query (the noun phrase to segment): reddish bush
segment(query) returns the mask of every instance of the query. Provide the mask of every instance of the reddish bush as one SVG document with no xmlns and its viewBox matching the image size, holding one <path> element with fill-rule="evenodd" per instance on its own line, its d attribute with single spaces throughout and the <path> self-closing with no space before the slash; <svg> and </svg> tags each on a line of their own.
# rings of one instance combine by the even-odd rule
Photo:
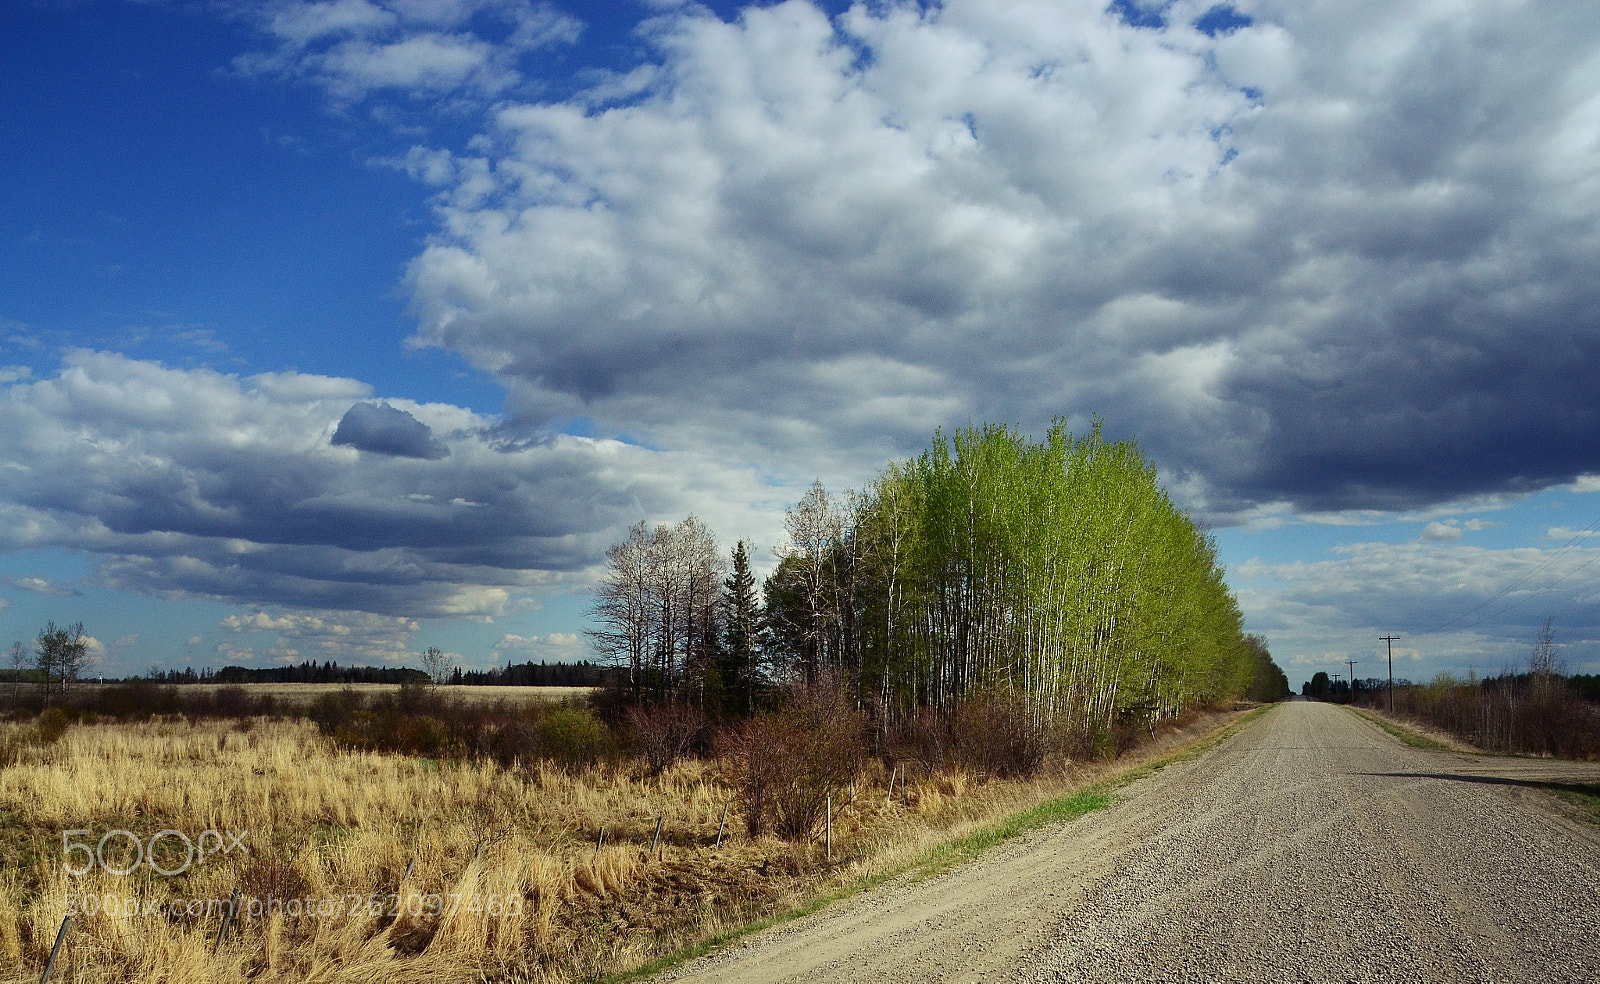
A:
<svg viewBox="0 0 1600 984">
<path fill-rule="evenodd" d="M 723 732 L 717 746 L 730 781 L 740 792 L 740 803 L 748 829 L 753 836 L 768 828 L 788 839 L 798 841 L 812 837 L 823 821 L 828 796 L 846 786 L 856 774 L 866 749 L 864 717 L 850 705 L 842 690 L 827 684 L 791 691 L 784 706 L 776 713 L 760 715 Z"/>
<path fill-rule="evenodd" d="M 629 708 L 625 716 L 632 732 L 636 750 L 646 760 L 652 774 L 658 774 L 677 761 L 695 752 L 705 750 L 708 728 L 707 716 L 695 706 L 681 703 L 662 703 Z"/>
<path fill-rule="evenodd" d="M 885 741 L 886 749 L 892 759 L 913 764 L 920 768 L 927 778 L 946 766 L 949 754 L 950 734 L 947 720 L 933 709 L 925 708 L 906 716 L 889 727 Z"/>
<path fill-rule="evenodd" d="M 958 706 L 951 720 L 951 745 L 955 758 L 972 773 L 1000 778 L 1015 778 L 1033 774 L 1043 762 L 1048 745 L 1043 727 L 1034 721 L 1030 710 L 1022 701 L 1006 696 L 984 696 L 968 699 Z"/>
</svg>

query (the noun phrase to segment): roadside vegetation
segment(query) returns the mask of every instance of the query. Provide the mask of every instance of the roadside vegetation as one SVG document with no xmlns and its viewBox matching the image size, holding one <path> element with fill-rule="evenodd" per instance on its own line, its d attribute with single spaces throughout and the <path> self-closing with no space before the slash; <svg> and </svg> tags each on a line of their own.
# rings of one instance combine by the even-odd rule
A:
<svg viewBox="0 0 1600 984">
<path fill-rule="evenodd" d="M 1509 669 L 1500 675 L 1484 678 L 1443 674 L 1422 685 L 1400 680 L 1391 693 L 1385 681 L 1376 678 L 1330 684 L 1326 674 L 1318 673 L 1305 687 L 1308 697 L 1352 704 L 1388 715 L 1392 702 L 1394 715 L 1401 721 L 1446 734 L 1467 745 L 1487 752 L 1592 760 L 1600 759 L 1600 696 L 1591 677 L 1566 675 L 1562 669 L 1551 620 L 1546 621 L 1523 669 Z M 1432 739 L 1406 736 L 1380 720 L 1380 724 L 1411 744 Z"/>
<path fill-rule="evenodd" d="M 441 758 L 355 748 L 308 719 L 168 719 L 74 724 L 57 708 L 31 723 L 2 726 L 19 752 L 0 773 L 0 955 L 9 981 L 36 980 L 69 904 L 77 914 L 56 979 L 75 981 L 576 981 L 615 974 L 917 865 L 951 862 L 1030 825 L 1104 805 L 1104 792 L 1081 787 L 1131 760 L 1088 764 L 1055 757 L 1027 778 L 999 779 L 950 761 L 930 773 L 865 757 L 831 800 L 831 857 L 824 829 L 791 839 L 777 818 L 756 835 L 739 818 L 747 781 L 738 764 L 714 757 L 684 757 L 657 771 L 642 756 L 618 749 L 580 765 L 551 759 Z M 77 877 L 67 873 L 62 831 L 89 847 L 115 829 L 149 841 L 157 831 L 244 833 L 240 849 L 213 853 L 173 878 L 136 866 L 130 838 L 104 844 L 105 864 Z M 1213 729 L 1231 715 L 1191 712 L 1157 729 L 1165 744 L 1180 744 Z M 214 954 L 222 909 L 238 888 L 242 914 Z M 179 868 L 183 853 L 169 836 L 158 863 Z M 547 719 L 592 713 L 556 705 Z M 210 908 L 183 909 L 195 899 L 216 901 Z"/>
</svg>

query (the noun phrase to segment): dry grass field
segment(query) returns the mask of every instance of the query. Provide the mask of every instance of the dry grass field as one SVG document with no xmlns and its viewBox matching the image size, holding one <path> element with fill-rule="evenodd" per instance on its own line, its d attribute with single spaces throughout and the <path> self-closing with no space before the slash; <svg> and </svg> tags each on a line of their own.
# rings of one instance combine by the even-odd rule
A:
<svg viewBox="0 0 1600 984">
<path fill-rule="evenodd" d="M 0 773 L 0 961 L 4 983 L 37 980 L 65 914 L 76 916 L 52 980 L 206 982 L 572 981 L 604 977 L 912 861 L 937 845 L 1068 790 L 1108 767 L 1061 766 L 1028 782 L 979 782 L 957 772 L 915 777 L 888 803 L 884 770 L 872 763 L 837 806 L 831 862 L 821 846 L 746 836 L 735 812 L 716 846 L 723 810 L 734 797 L 712 764 L 689 760 L 653 777 L 640 765 L 601 764 L 571 774 L 543 765 L 505 767 L 490 761 L 454 762 L 334 749 L 307 721 L 197 721 L 169 720 L 72 726 L 54 743 L 21 745 Z M 240 916 L 217 947 L 223 907 L 238 889 Z M 1203 717 L 1165 741 L 1188 740 L 1221 722 Z M 211 852 L 175 875 L 187 858 L 184 837 Z M 651 852 L 658 820 L 664 834 Z M 595 849 L 603 825 L 607 846 Z"/>
<path fill-rule="evenodd" d="M 401 684 L 253 683 L 225 685 L 220 684 L 194 683 L 180 685 L 181 692 L 213 692 L 225 686 L 241 689 L 251 697 L 270 696 L 283 703 L 291 705 L 307 705 L 318 696 L 348 688 L 364 696 L 395 694 L 401 690 Z M 587 696 L 594 688 L 584 687 L 530 686 L 448 686 L 440 689 L 451 697 L 474 703 L 504 701 L 515 703 L 540 702 L 557 702 L 568 699 L 578 700 Z M 96 687 L 114 686 L 110 684 L 83 683 L 78 686 L 91 694 Z"/>
</svg>

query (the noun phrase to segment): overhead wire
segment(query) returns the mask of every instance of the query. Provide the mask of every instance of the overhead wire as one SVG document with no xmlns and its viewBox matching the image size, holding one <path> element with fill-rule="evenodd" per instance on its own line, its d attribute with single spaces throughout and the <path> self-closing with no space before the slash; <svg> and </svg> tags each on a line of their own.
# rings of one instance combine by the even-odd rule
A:
<svg viewBox="0 0 1600 984">
<path fill-rule="evenodd" d="M 1468 618 L 1506 596 L 1569 552 L 1574 546 L 1600 529 L 1600 517 L 1576 533 L 1564 544 L 1543 561 L 1492 596 L 1470 609 L 1456 615 L 1423 633 L 1430 634 L 1437 632 L 1463 619 Z M 1472 622 L 1460 626 L 1462 630 L 1476 627 L 1547 591 L 1600 559 L 1597 555 L 1553 581 L 1508 605 Z"/>
</svg>

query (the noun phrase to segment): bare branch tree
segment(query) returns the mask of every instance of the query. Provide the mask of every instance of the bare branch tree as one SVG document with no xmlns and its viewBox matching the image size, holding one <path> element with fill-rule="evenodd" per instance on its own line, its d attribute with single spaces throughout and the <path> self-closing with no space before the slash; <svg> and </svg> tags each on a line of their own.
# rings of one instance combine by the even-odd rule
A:
<svg viewBox="0 0 1600 984">
<path fill-rule="evenodd" d="M 453 654 L 443 652 L 436 647 L 430 647 L 421 655 L 422 669 L 429 677 L 433 684 L 438 685 L 448 683 L 457 664 L 457 657 Z"/>
</svg>

